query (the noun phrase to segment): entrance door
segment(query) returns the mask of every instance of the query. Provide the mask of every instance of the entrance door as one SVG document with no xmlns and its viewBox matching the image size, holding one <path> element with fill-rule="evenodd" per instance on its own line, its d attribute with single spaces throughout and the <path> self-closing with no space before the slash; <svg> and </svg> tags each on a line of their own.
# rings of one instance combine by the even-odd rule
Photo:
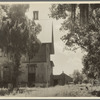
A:
<svg viewBox="0 0 100 100">
<path fill-rule="evenodd" d="M 54 79 L 54 86 L 58 85 L 58 79 Z"/>
<path fill-rule="evenodd" d="M 35 86 L 35 73 L 29 73 L 28 76 L 29 87 L 31 87 Z"/>
<path fill-rule="evenodd" d="M 31 87 L 35 86 L 35 82 L 36 72 L 36 65 L 34 64 L 33 64 L 29 65 L 28 69 L 29 67 L 28 72 L 28 82 L 30 87 Z"/>
</svg>

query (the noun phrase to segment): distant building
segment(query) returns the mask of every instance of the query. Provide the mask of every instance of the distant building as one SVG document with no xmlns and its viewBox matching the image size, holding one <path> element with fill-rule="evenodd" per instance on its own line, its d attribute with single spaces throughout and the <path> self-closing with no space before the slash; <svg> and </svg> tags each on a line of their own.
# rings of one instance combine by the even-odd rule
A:
<svg viewBox="0 0 100 100">
<path fill-rule="evenodd" d="M 52 75 L 51 78 L 52 76 L 51 80 L 51 84 L 52 86 L 61 85 L 70 84 L 68 83 L 73 82 L 73 80 L 70 76 L 66 75 L 63 71 L 63 73 L 59 75 Z"/>
</svg>

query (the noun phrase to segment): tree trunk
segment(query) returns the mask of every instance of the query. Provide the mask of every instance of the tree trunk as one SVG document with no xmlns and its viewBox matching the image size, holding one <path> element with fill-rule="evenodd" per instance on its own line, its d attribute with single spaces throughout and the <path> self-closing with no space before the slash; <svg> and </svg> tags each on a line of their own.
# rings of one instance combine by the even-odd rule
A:
<svg viewBox="0 0 100 100">
<path fill-rule="evenodd" d="M 80 11 L 80 25 L 83 26 L 87 24 L 88 23 L 89 11 L 89 4 L 81 4 L 79 5 Z"/>
<path fill-rule="evenodd" d="M 18 87 L 18 78 L 19 72 L 20 60 L 20 54 L 18 53 L 17 52 L 14 56 L 14 64 L 15 62 L 14 69 L 14 76 L 13 83 L 14 87 Z"/>
<path fill-rule="evenodd" d="M 71 14 L 72 24 L 71 31 L 73 34 L 74 30 L 75 20 L 75 16 L 76 12 L 75 14 L 76 10 L 76 4 L 72 4 L 71 7 Z"/>
</svg>

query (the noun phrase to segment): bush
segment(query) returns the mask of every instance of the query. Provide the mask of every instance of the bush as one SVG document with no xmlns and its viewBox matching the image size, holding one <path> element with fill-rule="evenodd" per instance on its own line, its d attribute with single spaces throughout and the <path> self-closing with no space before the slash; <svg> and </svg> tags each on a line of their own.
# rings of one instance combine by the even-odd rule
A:
<svg viewBox="0 0 100 100">
<path fill-rule="evenodd" d="M 8 94 L 8 90 L 4 88 L 3 87 L 0 91 L 0 95 L 3 96 Z"/>
<path fill-rule="evenodd" d="M 90 82 L 87 80 L 83 80 L 83 83 L 87 83 L 86 84 Z"/>
</svg>

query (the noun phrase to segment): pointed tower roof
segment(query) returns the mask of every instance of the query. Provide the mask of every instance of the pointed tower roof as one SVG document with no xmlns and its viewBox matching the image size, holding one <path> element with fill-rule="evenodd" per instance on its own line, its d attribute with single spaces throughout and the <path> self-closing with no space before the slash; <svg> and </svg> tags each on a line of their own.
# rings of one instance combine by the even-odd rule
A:
<svg viewBox="0 0 100 100">
<path fill-rule="evenodd" d="M 53 21 L 52 23 L 52 43 L 54 43 L 54 38 L 53 33 L 54 35 L 53 30 Z"/>
<path fill-rule="evenodd" d="M 52 24 L 52 30 L 51 28 L 52 32 L 51 41 L 49 44 L 48 42 L 50 50 L 50 54 L 54 54 L 54 43 L 53 30 L 53 22 Z"/>
<path fill-rule="evenodd" d="M 51 49 L 51 54 L 54 54 L 54 41 L 53 30 L 53 21 L 52 23 L 52 38 Z"/>
</svg>

